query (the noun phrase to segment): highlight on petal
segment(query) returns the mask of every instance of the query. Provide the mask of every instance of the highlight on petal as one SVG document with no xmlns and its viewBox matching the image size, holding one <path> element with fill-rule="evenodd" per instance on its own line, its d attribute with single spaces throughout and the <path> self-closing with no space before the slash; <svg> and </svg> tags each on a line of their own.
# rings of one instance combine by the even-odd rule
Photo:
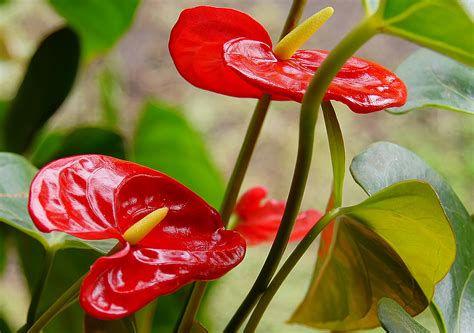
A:
<svg viewBox="0 0 474 333">
<path fill-rule="evenodd" d="M 163 207 L 169 208 L 166 218 L 143 239 L 140 244 L 152 243 L 158 239 L 164 243 L 168 236 L 173 237 L 178 234 L 185 239 L 190 233 L 203 234 L 212 233 L 223 226 L 217 212 L 202 199 L 183 185 L 171 178 L 159 172 L 134 163 L 100 155 L 80 155 L 54 161 L 41 169 L 31 184 L 29 203 L 29 211 L 35 225 L 43 232 L 60 231 L 85 239 L 99 239 L 116 238 L 123 241 L 122 235 L 134 224 L 151 212 Z"/>
<path fill-rule="evenodd" d="M 223 63 L 223 46 L 226 42 L 235 38 L 242 37 L 263 42 L 271 45 L 271 40 L 266 30 L 256 21 L 246 14 L 233 9 L 203 6 L 183 10 L 170 35 L 169 46 L 170 53 L 178 71 L 190 83 L 200 88 L 231 96 L 244 97 L 258 97 L 262 96 L 262 91 L 248 83 Z"/>
<path fill-rule="evenodd" d="M 268 243 L 273 241 L 279 228 L 285 207 L 285 202 L 271 199 L 265 200 L 267 195 L 267 190 L 262 187 L 254 187 L 243 194 L 236 206 L 235 211 L 238 217 L 238 221 L 234 230 L 240 233 L 247 242 L 248 245 L 258 245 L 264 243 Z M 311 209 L 300 213 L 297 217 L 294 228 L 290 237 L 290 241 L 300 241 L 322 216 L 320 212 Z"/>
<path fill-rule="evenodd" d="M 220 229 L 211 234 L 195 237 L 184 246 L 178 241 L 170 245 L 176 245 L 170 248 L 162 247 L 159 243 L 153 248 L 131 246 L 127 244 L 124 249 L 112 256 L 99 258 L 91 268 L 83 283 L 80 294 L 80 304 L 90 316 L 102 319 L 117 319 L 128 315 L 138 310 L 159 296 L 169 294 L 187 284 L 197 280 L 208 280 L 215 279 L 223 275 L 240 263 L 245 255 L 245 242 L 237 232 Z"/>
<path fill-rule="evenodd" d="M 267 93 L 286 96 L 300 103 L 312 77 L 327 56 L 328 51 L 312 50 L 299 50 L 288 60 L 278 60 L 269 45 L 263 42 L 242 38 L 237 38 L 226 43 L 224 47 L 224 58 L 228 66 L 232 68 L 249 83 Z M 403 82 L 393 73 L 378 64 L 359 58 L 352 57 L 346 63 L 332 82 L 325 96 L 325 100 L 334 100 L 344 103 L 353 111 L 357 113 L 368 113 L 382 110 L 386 108 L 405 104 L 407 96 L 407 91 Z"/>
</svg>

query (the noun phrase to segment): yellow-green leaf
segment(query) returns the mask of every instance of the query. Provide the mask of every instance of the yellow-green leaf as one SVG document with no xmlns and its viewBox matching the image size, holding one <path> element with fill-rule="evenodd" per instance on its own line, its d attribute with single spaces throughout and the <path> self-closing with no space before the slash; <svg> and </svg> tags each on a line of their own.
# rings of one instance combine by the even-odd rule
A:
<svg viewBox="0 0 474 333">
<path fill-rule="evenodd" d="M 292 317 L 290 321 L 314 327 L 335 330 L 346 330 L 378 327 L 377 304 L 382 297 L 389 297 L 404 305 L 411 315 L 418 314 L 426 307 L 433 296 L 435 284 L 442 279 L 449 270 L 455 256 L 455 241 L 451 228 L 435 192 L 427 183 L 416 181 L 408 181 L 395 184 L 376 193 L 360 204 L 342 209 L 343 214 L 338 220 L 332 236 L 332 243 L 328 253 L 322 253 L 309 290 L 304 300 Z"/>
</svg>

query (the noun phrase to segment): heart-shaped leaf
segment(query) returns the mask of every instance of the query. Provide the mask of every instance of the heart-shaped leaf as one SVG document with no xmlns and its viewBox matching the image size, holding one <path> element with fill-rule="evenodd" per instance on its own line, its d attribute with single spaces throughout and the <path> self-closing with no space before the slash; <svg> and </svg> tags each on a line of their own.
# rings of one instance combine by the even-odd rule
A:
<svg viewBox="0 0 474 333">
<path fill-rule="evenodd" d="M 75 32 L 69 28 L 62 28 L 51 34 L 42 42 L 30 61 L 26 73 L 15 97 L 9 105 L 5 118 L 3 134 L 5 147 L 9 151 L 22 154 L 28 147 L 36 134 L 53 114 L 57 111 L 68 95 L 75 79 L 78 68 L 80 52 L 79 38 Z"/>
<path fill-rule="evenodd" d="M 364 0 L 366 11 L 370 15 L 377 7 L 374 23 L 380 32 L 392 34 L 427 47 L 474 67 L 474 44 L 472 40 L 472 32 L 474 28 L 474 23 L 460 0 Z"/>
<path fill-rule="evenodd" d="M 84 48 L 85 59 L 89 59 L 95 55 L 106 51 L 111 48 L 126 31 L 130 27 L 140 0 L 125 0 L 115 1 L 93 0 L 69 1 L 71 0 L 48 0 L 53 7 L 70 25 L 76 29 L 81 37 Z"/>
<path fill-rule="evenodd" d="M 408 101 L 403 107 L 387 109 L 392 113 L 404 113 L 415 109 L 431 107 L 474 114 L 474 69 L 442 55 L 425 49 L 420 49 L 407 58 L 396 70 L 397 75 L 402 79 L 407 86 L 408 92 Z"/>
<path fill-rule="evenodd" d="M 215 207 L 220 204 L 224 189 L 222 178 L 210 159 L 204 143 L 201 137 L 190 125 L 181 113 L 172 107 L 157 103 L 148 103 L 143 110 L 138 123 L 133 141 L 133 161 L 163 172 L 179 181 L 201 196 L 208 202 Z"/>
<path fill-rule="evenodd" d="M 384 298 L 379 301 L 378 308 L 378 313 L 379 319 L 383 327 L 387 332 L 408 333 L 429 333 L 430 331 L 425 328 L 416 321 L 396 302 L 388 298 Z"/>
<path fill-rule="evenodd" d="M 68 156 L 83 154 L 102 154 L 122 159 L 125 159 L 125 145 L 122 136 L 113 130 L 99 127 L 80 127 L 67 132 L 52 132 L 48 133 L 39 139 L 34 149 L 31 160 L 36 166 L 40 167 L 53 160 Z"/>
<path fill-rule="evenodd" d="M 72 236 L 57 232 L 47 234 L 39 231 L 35 226 L 29 217 L 27 205 L 29 189 L 30 184 L 37 171 L 37 169 L 21 156 L 9 153 L 0 153 L 0 222 L 3 222 L 35 239 L 41 243 L 45 249 L 74 248 L 93 249 L 103 253 L 108 252 L 115 244 L 117 240 L 87 241 L 83 241 Z"/>
<path fill-rule="evenodd" d="M 304 300 L 292 317 L 290 321 L 314 327 L 335 330 L 349 330 L 375 327 L 379 325 L 377 314 L 377 302 L 384 297 L 389 297 L 404 305 L 407 311 L 412 315 L 420 313 L 428 304 L 433 295 L 435 284 L 442 279 L 449 269 L 455 257 L 455 240 L 448 221 L 436 195 L 429 184 L 417 181 L 407 181 L 398 183 L 381 190 L 356 206 L 343 208 L 332 235 L 332 242 L 329 252 L 320 252 L 320 262 L 317 267 L 309 290 Z"/>
<path fill-rule="evenodd" d="M 464 321 L 459 317 L 467 311 L 472 311 L 468 304 L 474 304 L 474 288 L 470 288 L 468 282 L 474 272 L 474 248 L 471 243 L 474 236 L 474 222 L 450 186 L 435 171 L 416 155 L 408 150 L 395 144 L 384 142 L 380 142 L 370 146 L 367 150 L 358 155 L 353 161 L 351 167 L 351 172 L 354 178 L 369 195 L 398 182 L 413 179 L 419 179 L 430 183 L 438 195 L 456 236 L 457 252 L 455 263 L 447 276 L 437 286 L 434 299 L 444 319 L 448 332 L 470 332 L 472 327 L 464 327 Z"/>
</svg>

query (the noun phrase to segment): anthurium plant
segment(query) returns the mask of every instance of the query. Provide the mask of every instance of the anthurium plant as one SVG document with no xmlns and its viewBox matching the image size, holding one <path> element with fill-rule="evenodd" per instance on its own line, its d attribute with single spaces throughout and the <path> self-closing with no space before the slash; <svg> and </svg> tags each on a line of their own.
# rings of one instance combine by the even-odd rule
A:
<svg viewBox="0 0 474 333">
<path fill-rule="evenodd" d="M 210 158 L 206 144 L 188 120 L 172 106 L 157 101 L 147 102 L 140 114 L 132 137 L 119 126 L 120 107 L 113 98 L 123 93 L 112 70 L 106 70 L 100 78 L 99 93 L 104 111 L 100 123 L 54 131 L 48 124 L 72 91 L 79 74 L 114 46 L 131 26 L 136 12 L 144 5 L 138 0 L 47 1 L 64 21 L 64 26 L 49 33 L 32 54 L 15 96 L 0 104 L 0 285 L 13 281 L 2 277 L 5 267 L 21 266 L 13 279 L 22 280 L 31 297 L 18 325 L 0 308 L 0 332 L 204 332 L 305 331 L 349 331 L 383 329 L 389 332 L 474 332 L 474 275 L 474 220 L 446 180 L 412 151 L 390 142 L 376 142 L 351 157 L 350 174 L 367 196 L 345 202 L 346 149 L 337 114 L 348 110 L 358 114 L 362 123 L 373 113 L 405 114 L 407 118 L 427 106 L 455 112 L 451 117 L 473 117 L 474 104 L 474 26 L 470 1 L 444 0 L 362 0 L 365 16 L 346 34 L 341 36 L 331 51 L 302 48 L 323 25 L 332 25 L 333 8 L 320 6 L 316 13 L 307 13 L 306 0 L 287 0 L 288 14 L 279 40 L 273 40 L 265 27 L 244 10 L 210 4 L 186 8 L 172 20 L 168 40 L 153 41 L 161 48 L 168 48 L 177 78 L 212 96 L 225 95 L 230 104 L 237 98 L 257 99 L 246 133 L 241 133 L 240 150 L 226 183 Z M 292 147 L 296 155 L 287 198 L 277 198 L 267 188 L 268 184 L 257 182 L 247 189 L 242 186 L 271 102 L 285 101 L 299 112 L 298 144 Z M 355 56 L 356 52 L 377 34 L 389 34 L 421 46 L 394 72 L 373 61 Z M 321 150 L 314 137 L 320 112 L 323 116 L 330 155 L 327 161 L 317 160 L 332 166 L 332 187 L 316 189 L 327 206 L 302 208 L 314 157 Z M 286 304 L 271 328 L 259 325 L 303 257 L 311 256 L 312 272 L 302 277 L 309 288 L 296 307 Z M 252 276 L 254 283 L 245 290 L 236 282 L 251 250 L 266 246 L 267 250 Z M 215 292 L 225 285 L 231 294 Z M 212 312 L 202 309 L 215 301 Z M 431 133 L 442 141 L 445 133 Z M 463 181 L 472 184 L 472 175 Z M 224 305 L 231 297 L 233 306 Z"/>
</svg>

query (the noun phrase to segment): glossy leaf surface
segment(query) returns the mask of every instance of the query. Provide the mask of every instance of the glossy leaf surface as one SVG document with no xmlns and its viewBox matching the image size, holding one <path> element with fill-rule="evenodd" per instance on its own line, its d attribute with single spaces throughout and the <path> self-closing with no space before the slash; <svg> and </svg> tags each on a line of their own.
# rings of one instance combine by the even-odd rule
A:
<svg viewBox="0 0 474 333">
<path fill-rule="evenodd" d="M 285 207 L 285 202 L 273 199 L 267 199 L 267 190 L 262 187 L 254 187 L 244 193 L 239 200 L 235 208 L 235 212 L 238 218 L 236 225 L 234 230 L 240 233 L 244 238 L 248 245 L 258 245 L 264 243 L 271 243 L 275 238 L 282 219 Z M 301 240 L 314 225 L 322 216 L 321 212 L 311 209 L 298 214 L 289 242 Z"/>
<path fill-rule="evenodd" d="M 378 313 L 379 319 L 382 325 L 387 332 L 408 333 L 429 333 L 430 331 L 425 328 L 416 321 L 396 302 L 391 299 L 387 298 L 382 298 L 378 305 Z"/>
<path fill-rule="evenodd" d="M 171 55 L 180 74 L 191 83 L 200 88 L 231 96 L 259 98 L 263 93 L 271 94 L 273 100 L 294 100 L 300 102 L 313 75 L 327 55 L 328 51 L 308 50 L 297 51 L 289 60 L 278 60 L 272 50 L 272 43 L 265 29 L 252 18 L 244 13 L 231 9 L 214 7 L 200 6 L 183 11 L 171 33 L 169 47 Z M 402 82 L 391 72 L 376 64 L 357 58 L 351 58 L 339 73 L 329 89 L 326 100 L 336 100 L 347 104 L 354 112 L 363 113 L 378 111 L 390 106 L 399 106 L 404 104 L 406 97 L 406 89 Z"/>
<path fill-rule="evenodd" d="M 84 48 L 83 53 L 87 59 L 97 54 L 102 53 L 113 47 L 120 37 L 125 33 L 132 23 L 139 0 L 127 0 L 113 1 L 91 0 L 72 1 L 66 0 L 49 0 L 49 2 L 58 13 L 63 16 L 67 23 L 76 29 L 81 37 Z"/>
<path fill-rule="evenodd" d="M 180 112 L 175 108 L 158 103 L 149 103 L 144 108 L 138 122 L 133 141 L 133 161 L 163 172 L 176 179 L 201 196 L 214 207 L 219 207 L 224 191 L 224 184 L 222 178 L 217 169 L 210 159 L 209 154 L 201 137 Z"/>
<path fill-rule="evenodd" d="M 459 316 L 465 312 L 461 298 L 467 299 L 467 304 L 472 304 L 474 297 L 473 289 L 468 287 L 468 281 L 474 270 L 474 265 L 472 259 L 474 255 L 474 249 L 471 244 L 474 236 L 474 223 L 469 214 L 457 196 L 447 182 L 419 157 L 408 150 L 393 143 L 381 142 L 372 145 L 354 159 L 350 169 L 354 178 L 367 193 L 371 194 L 400 181 L 418 179 L 428 182 L 435 190 L 447 215 L 455 233 L 457 252 L 454 264 L 448 275 L 437 286 L 434 299 L 444 319 L 448 332 L 460 332 L 469 331 L 470 327 L 463 327 Z"/>
<path fill-rule="evenodd" d="M 467 13 L 461 1 L 457 0 L 381 0 L 376 15 L 380 20 L 377 24 L 380 31 L 386 33 L 392 34 L 427 47 L 474 67 L 474 44 L 472 41 L 472 32 L 474 28 L 474 23 Z M 375 8 L 377 2 L 373 0 L 365 0 L 366 4 L 366 8 Z M 472 5 L 468 3 L 467 6 Z"/>
<path fill-rule="evenodd" d="M 63 28 L 54 32 L 42 41 L 29 63 L 26 73 L 15 97 L 10 103 L 5 119 L 3 132 L 6 150 L 17 153 L 23 153 L 29 146 L 35 135 L 52 115 L 57 111 L 68 95 L 74 82 L 78 68 L 80 52 L 79 38 L 75 32 L 69 28 Z"/>
<path fill-rule="evenodd" d="M 54 161 L 39 171 L 31 186 L 29 208 L 30 214 L 37 227 L 45 232 L 60 231 L 85 239 L 99 239 L 115 238 L 122 242 L 123 248 L 113 255 L 99 258 L 92 266 L 81 287 L 80 302 L 88 314 L 100 319 L 118 319 L 135 312 L 160 295 L 172 293 L 182 286 L 196 280 L 208 280 L 218 278 L 241 262 L 245 253 L 245 243 L 238 233 L 224 230 L 218 213 L 193 192 L 171 178 L 159 172 L 137 164 L 101 155 L 80 155 Z M 152 212 L 164 207 L 169 209 L 163 220 L 141 239 L 132 244 L 126 242 L 124 234 L 133 225 Z"/>
<path fill-rule="evenodd" d="M 319 260 L 325 260 L 318 265 L 309 291 L 305 299 L 290 321 L 318 328 L 337 330 L 348 330 L 374 327 L 379 325 L 377 317 L 377 302 L 384 297 L 389 297 L 404 305 L 411 316 L 420 313 L 428 304 L 433 295 L 435 284 L 445 276 L 455 258 L 455 240 L 448 221 L 435 193 L 428 184 L 416 181 L 408 181 L 395 184 L 381 190 L 356 206 L 343 208 L 343 216 L 339 218 L 333 234 L 333 243 L 329 252 L 321 255 Z"/>
<path fill-rule="evenodd" d="M 474 68 L 469 67 L 447 57 L 425 49 L 420 49 L 410 56 L 397 68 L 396 72 L 405 83 L 409 93 L 409 97 L 406 104 L 401 107 L 387 110 L 392 113 L 404 113 L 415 109 L 431 107 L 474 114 Z"/>
</svg>

